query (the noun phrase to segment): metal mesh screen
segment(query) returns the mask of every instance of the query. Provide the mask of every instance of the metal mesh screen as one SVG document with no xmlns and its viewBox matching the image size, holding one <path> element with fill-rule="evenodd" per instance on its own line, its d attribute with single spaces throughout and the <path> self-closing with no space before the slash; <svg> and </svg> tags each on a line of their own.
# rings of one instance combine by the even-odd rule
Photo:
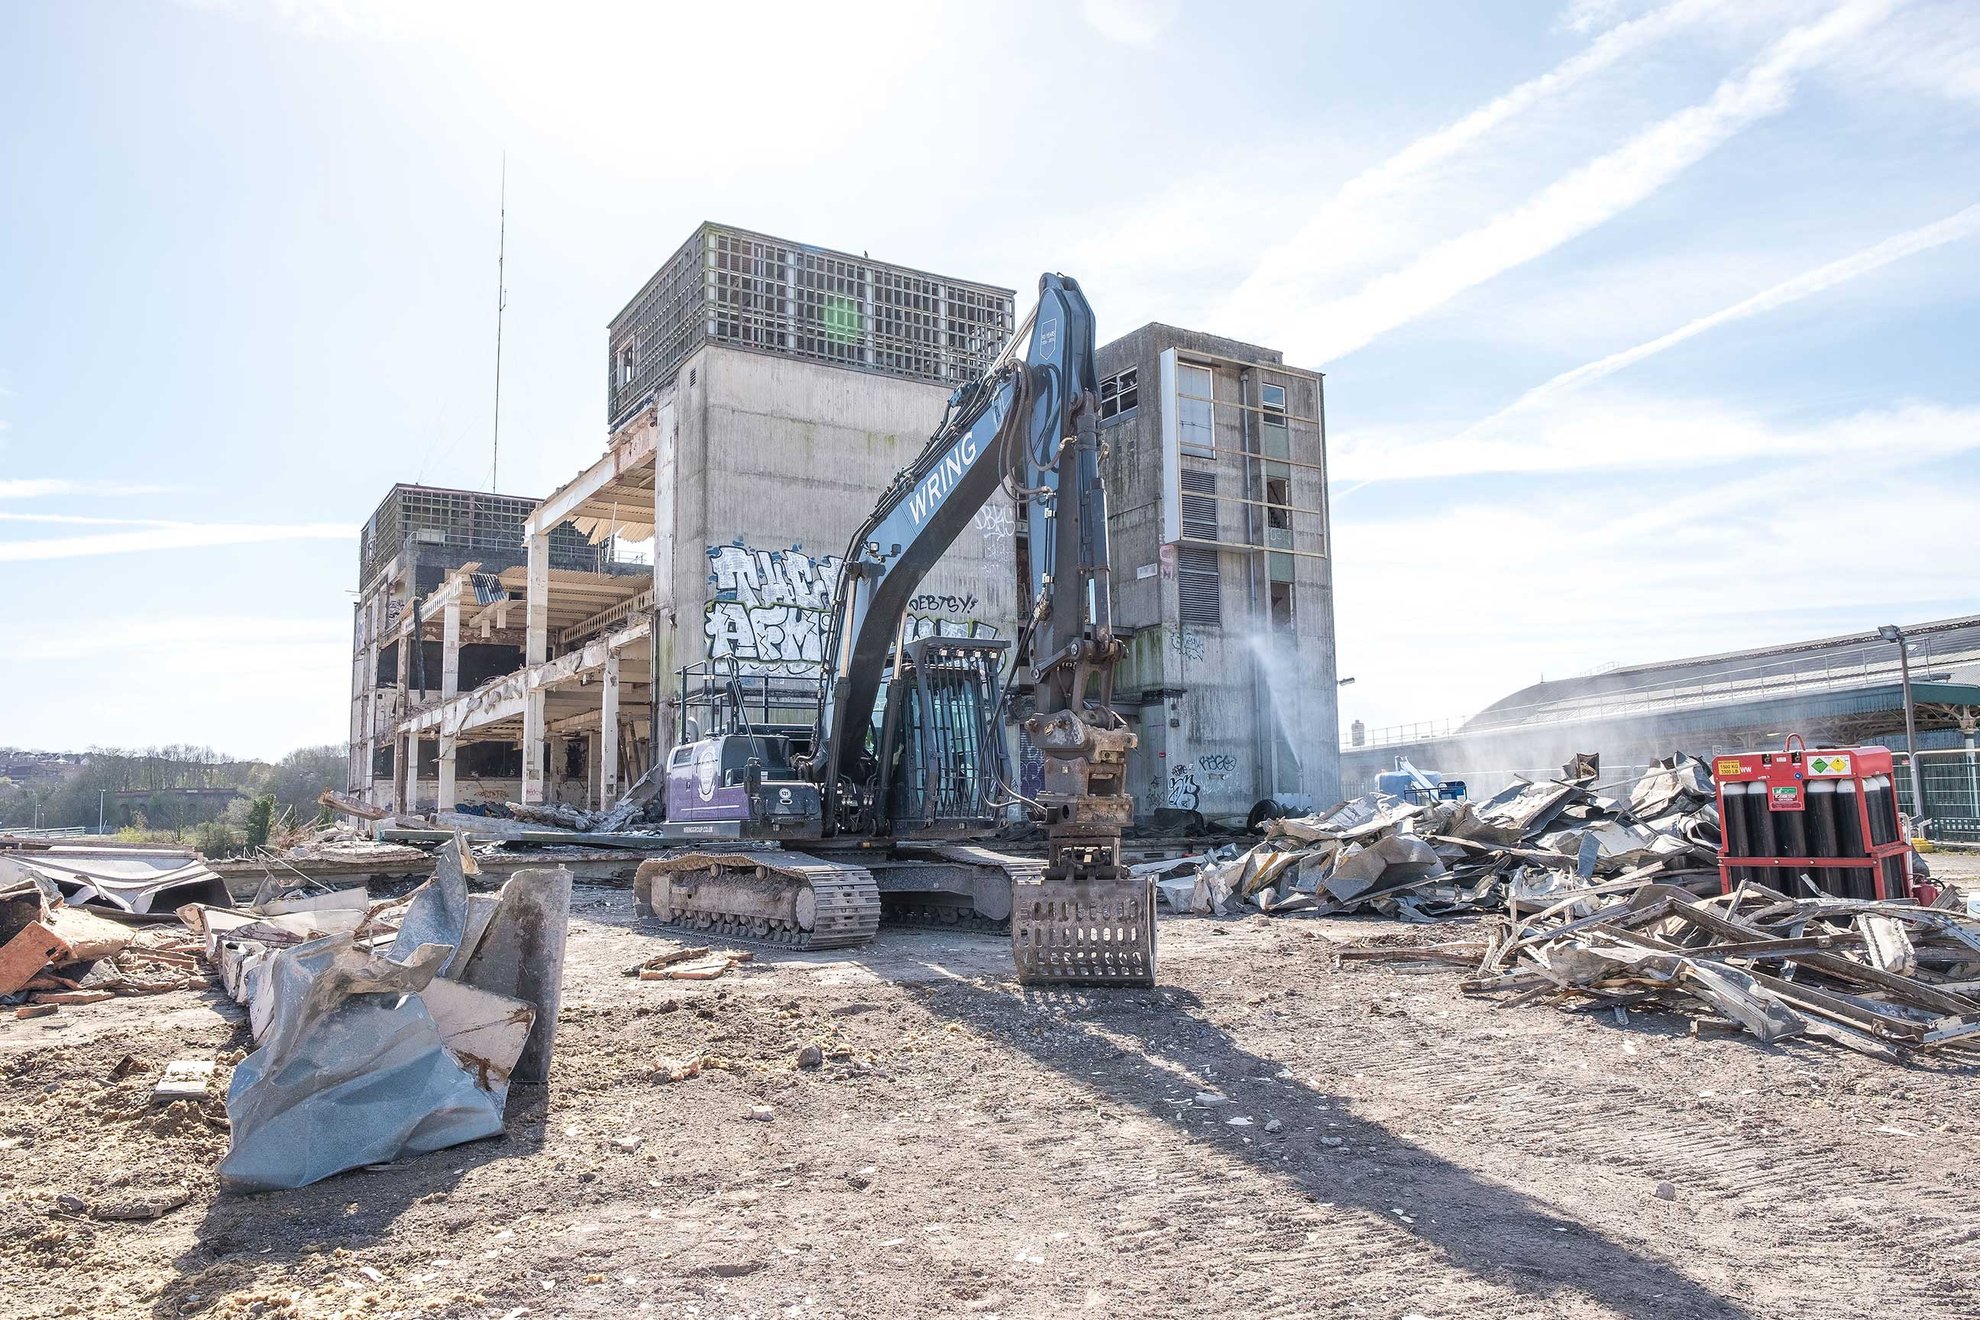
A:
<svg viewBox="0 0 1980 1320">
<path fill-rule="evenodd" d="M 540 501 L 525 497 L 404 485 L 393 487 L 366 524 L 360 538 L 360 587 L 364 586 L 409 544 L 439 546 L 468 558 L 479 556 L 503 565 L 520 561 L 525 554 L 523 524 Z M 550 532 L 550 560 L 552 568 L 591 572 L 607 571 L 611 561 L 610 546 L 593 546 L 576 528 L 566 524 Z"/>
<path fill-rule="evenodd" d="M 612 324 L 609 335 L 609 414 L 616 427 L 654 390 L 670 381 L 683 361 L 703 343 L 715 342 L 951 385 L 978 375 L 1006 342 L 1014 325 L 1013 293 L 720 226 L 705 225 L 664 266 Z"/>
</svg>

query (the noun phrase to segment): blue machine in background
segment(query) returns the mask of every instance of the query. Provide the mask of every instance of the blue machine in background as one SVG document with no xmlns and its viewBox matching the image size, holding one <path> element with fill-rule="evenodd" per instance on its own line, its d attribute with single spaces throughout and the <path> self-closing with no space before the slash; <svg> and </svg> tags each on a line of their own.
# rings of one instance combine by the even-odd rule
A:
<svg viewBox="0 0 1980 1320">
<path fill-rule="evenodd" d="M 1375 787 L 1382 793 L 1425 805 L 1438 801 L 1462 801 L 1467 795 L 1467 786 L 1464 780 L 1446 777 L 1438 772 L 1419 770 L 1405 758 L 1398 757 L 1396 769 L 1378 774 Z"/>
</svg>

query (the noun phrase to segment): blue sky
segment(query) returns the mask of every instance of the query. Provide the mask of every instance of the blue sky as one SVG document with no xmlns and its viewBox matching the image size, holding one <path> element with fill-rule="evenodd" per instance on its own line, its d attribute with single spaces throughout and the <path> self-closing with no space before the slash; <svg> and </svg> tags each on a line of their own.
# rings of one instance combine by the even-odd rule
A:
<svg viewBox="0 0 1980 1320">
<path fill-rule="evenodd" d="M 1817 0 L 1212 4 L 1095 0 L 1080 4 L 691 7 L 317 0 L 8 5 L 0 17 L 0 744 L 56 747 L 189 741 L 261 757 L 345 736 L 356 529 L 393 480 L 487 486 L 498 177 L 507 152 L 509 215 L 502 488 L 540 495 L 580 469 L 603 445 L 604 324 L 705 217 L 1028 291 L 1043 268 L 1080 277 L 1109 336 L 1158 319 L 1274 345 L 1329 376 L 1343 714 L 1376 725 L 1464 714 L 1540 676 L 1980 610 L 1972 528 L 1979 524 L 1980 10 L 1962 0 Z"/>
</svg>

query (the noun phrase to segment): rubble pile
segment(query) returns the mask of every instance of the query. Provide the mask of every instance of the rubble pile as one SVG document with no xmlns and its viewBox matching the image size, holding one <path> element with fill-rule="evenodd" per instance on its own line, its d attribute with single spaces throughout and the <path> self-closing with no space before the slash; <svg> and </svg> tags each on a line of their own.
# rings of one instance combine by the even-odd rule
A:
<svg viewBox="0 0 1980 1320">
<path fill-rule="evenodd" d="M 134 928 L 65 902 L 49 882 L 33 877 L 8 881 L 0 889 L 0 1003 L 15 1005 L 15 1017 L 46 1017 L 64 1008 L 101 1002 L 120 995 L 144 995 L 207 985 L 197 959 L 197 945 L 180 931 L 165 927 Z"/>
<path fill-rule="evenodd" d="M 1602 882 L 1632 887 L 1654 877 L 1706 887 L 1715 882 L 1719 821 L 1709 770 L 1699 758 L 1678 753 L 1637 780 L 1625 800 L 1604 796 L 1596 785 L 1593 758 L 1576 758 L 1577 779 L 1521 780 L 1484 802 L 1416 802 L 1376 793 L 1336 805 L 1323 813 L 1265 821 L 1266 840 L 1242 852 L 1231 846 L 1183 864 L 1159 863 L 1136 869 L 1155 875 L 1159 893 L 1176 910 L 1223 916 L 1235 904 L 1249 904 L 1266 913 L 1342 914 L 1369 911 L 1417 921 L 1545 904 L 1551 897 Z"/>
<path fill-rule="evenodd" d="M 1788 897 L 1758 884 L 1742 884 L 1732 894 L 1701 898 L 1674 886 L 1647 882 L 1624 893 L 1601 893 L 1602 885 L 1563 897 L 1537 912 L 1490 917 L 1484 940 L 1408 949 L 1344 949 L 1342 963 L 1402 958 L 1473 963 L 1476 969 L 1461 985 L 1469 994 L 1510 994 L 1507 1005 L 1539 999 L 1613 1007 L 1622 1018 L 1630 1008 L 1658 1006 L 1692 1013 L 1694 1034 L 1747 1032 L 1768 1043 L 1797 1035 L 1824 1040 L 1896 1063 L 1924 1050 L 1980 1049 L 1980 920 L 1955 909 L 1919 907 L 1908 901 Z"/>
<path fill-rule="evenodd" d="M 191 903 L 180 914 L 228 994 L 247 1007 L 256 1050 L 236 1066 L 226 1099 L 231 1147 L 219 1170 L 224 1191 L 296 1188 L 344 1170 L 499 1134 L 511 1079 L 545 1080 L 556 1026 L 572 874 L 563 867 L 519 870 L 495 894 L 469 894 L 466 876 L 477 869 L 457 838 L 442 849 L 433 878 L 404 898 L 373 903 L 361 887 L 308 895 L 265 889 L 246 909 Z"/>
</svg>

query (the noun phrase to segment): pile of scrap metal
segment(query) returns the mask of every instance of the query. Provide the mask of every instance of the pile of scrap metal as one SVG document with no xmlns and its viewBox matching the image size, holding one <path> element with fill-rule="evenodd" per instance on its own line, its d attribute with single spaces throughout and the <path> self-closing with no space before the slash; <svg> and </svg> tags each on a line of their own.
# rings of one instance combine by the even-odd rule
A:
<svg viewBox="0 0 1980 1320">
<path fill-rule="evenodd" d="M 64 902 L 54 885 L 39 876 L 16 874 L 0 881 L 0 1003 L 15 1005 L 16 1018 L 52 1016 L 64 1007 L 95 1003 L 124 994 L 151 994 L 207 985 L 196 960 L 196 947 L 179 932 L 163 928 L 135 929 Z M 0 871 L 12 870 L 0 858 Z"/>
<path fill-rule="evenodd" d="M 1505 909 L 1509 902 L 1533 902 L 1602 878 L 1626 877 L 1632 885 L 1653 877 L 1702 887 L 1712 883 L 1720 829 L 1709 770 L 1698 758 L 1678 753 L 1638 779 L 1625 800 L 1599 793 L 1593 757 L 1577 757 L 1575 780 L 1530 781 L 1523 778 L 1483 803 L 1408 800 L 1376 793 L 1336 805 L 1323 813 L 1264 821 L 1265 841 L 1241 853 L 1230 847 L 1184 863 L 1156 863 L 1137 869 L 1153 875 L 1159 892 L 1174 910 L 1221 915 L 1240 902 L 1268 913 L 1340 914 L 1369 911 L 1416 921 Z"/>
<path fill-rule="evenodd" d="M 470 893 L 467 878 L 476 867 L 457 839 L 443 848 L 433 877 L 403 899 L 372 903 L 362 888 L 286 896 L 270 886 L 246 909 L 190 904 L 179 915 L 204 941 L 205 955 L 228 993 L 247 1008 L 256 1050 L 235 1067 L 226 1102 L 231 1128 L 230 1150 L 219 1171 L 223 1190 L 239 1192 L 303 1186 L 338 1172 L 500 1134 L 510 1082 L 546 1080 L 558 1012 L 572 874 L 562 867 L 516 871 L 496 894 Z"/>
<path fill-rule="evenodd" d="M 1405 948 L 1343 950 L 1342 963 L 1397 959 L 1476 963 L 1461 988 L 1476 994 L 1510 993 L 1505 1006 L 1540 999 L 1607 1006 L 1626 1022 L 1628 1009 L 1654 1006 L 1693 1012 L 1693 1034 L 1748 1032 L 1767 1043 L 1797 1036 L 1832 1042 L 1894 1063 L 1924 1050 L 1980 1050 L 1980 919 L 1953 908 L 1918 906 L 1908 900 L 1865 901 L 1828 897 L 1790 898 L 1758 884 L 1742 883 L 1733 893 L 1701 899 L 1682 888 L 1649 881 L 1615 893 L 1615 885 L 1589 885 L 1529 914 L 1491 918 L 1483 941 Z"/>
<path fill-rule="evenodd" d="M 168 846 L 119 844 L 95 838 L 84 844 L 67 839 L 40 839 L 0 837 L 0 884 L 9 885 L 30 879 L 42 883 L 69 904 L 123 921 L 170 921 L 175 908 L 190 902 L 225 904 L 230 898 L 225 884 L 193 849 Z"/>
</svg>

